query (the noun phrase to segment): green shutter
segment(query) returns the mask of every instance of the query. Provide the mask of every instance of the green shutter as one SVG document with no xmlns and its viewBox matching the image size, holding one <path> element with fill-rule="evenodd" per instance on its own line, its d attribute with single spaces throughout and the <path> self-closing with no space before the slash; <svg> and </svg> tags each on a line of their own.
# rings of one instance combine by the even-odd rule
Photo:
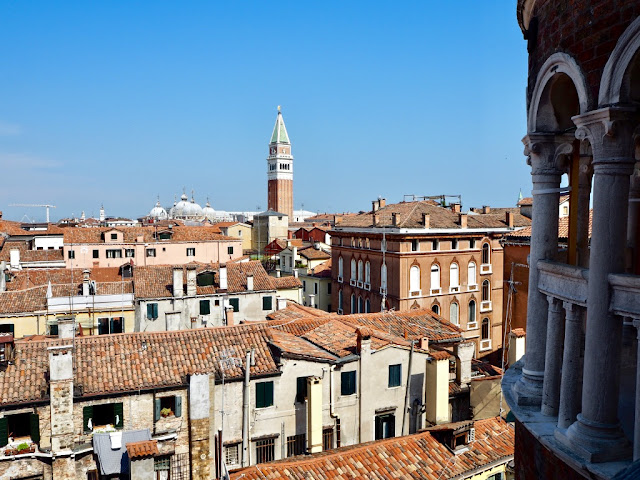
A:
<svg viewBox="0 0 640 480">
<path fill-rule="evenodd" d="M 389 374 L 388 387 L 396 387 L 401 385 L 401 367 L 400 363 L 395 365 L 389 365 Z"/>
<path fill-rule="evenodd" d="M 39 415 L 37 414 L 31 414 L 30 419 L 30 425 L 31 429 L 30 433 L 32 441 L 36 443 L 40 443 L 40 434 Z"/>
<path fill-rule="evenodd" d="M 123 404 L 121 403 L 115 403 L 114 406 L 114 418 L 115 428 L 120 429 L 124 428 L 123 427 Z"/>
<path fill-rule="evenodd" d="M 206 315 L 210 314 L 210 301 L 208 300 L 200 300 L 200 315 Z"/>
<path fill-rule="evenodd" d="M 272 310 L 272 296 L 266 296 L 261 300 L 263 300 L 263 304 L 262 309 L 265 310 Z"/>
<path fill-rule="evenodd" d="M 263 383 L 257 383 L 255 384 L 256 390 L 256 408 L 263 408 L 264 406 L 264 390 Z"/>
<path fill-rule="evenodd" d="M 256 408 L 263 408 L 268 407 L 273 405 L 273 382 L 262 382 L 256 384 Z"/>
<path fill-rule="evenodd" d="M 296 402 L 301 403 L 303 403 L 307 394 L 307 377 L 298 377 L 297 379 L 296 398 Z"/>
<path fill-rule="evenodd" d="M 265 399 L 267 403 L 266 406 L 272 406 L 273 404 L 273 382 L 265 382 Z"/>
<path fill-rule="evenodd" d="M 153 313 L 152 305 L 154 305 L 150 303 L 148 304 L 147 305 L 147 319 L 151 319 L 152 317 L 152 311 Z"/>
<path fill-rule="evenodd" d="M 182 412 L 182 397 L 180 396 L 176 396 L 175 399 L 175 411 L 174 413 L 175 417 L 180 417 Z"/>
<path fill-rule="evenodd" d="M 8 423 L 7 418 L 0 418 L 0 447 L 5 447 L 8 443 Z"/>
<path fill-rule="evenodd" d="M 161 411 L 161 403 L 160 399 L 156 398 L 154 401 L 154 421 L 156 421 L 156 422 L 160 419 Z"/>
<path fill-rule="evenodd" d="M 90 421 L 93 417 L 93 408 L 92 406 L 88 406 L 83 408 L 83 427 L 84 433 L 90 433 L 93 429 L 88 427 L 89 419 Z"/>
<path fill-rule="evenodd" d="M 237 298 L 232 298 L 230 299 L 229 300 L 229 305 L 233 307 L 233 311 L 235 312 L 239 312 L 239 299 Z"/>
</svg>

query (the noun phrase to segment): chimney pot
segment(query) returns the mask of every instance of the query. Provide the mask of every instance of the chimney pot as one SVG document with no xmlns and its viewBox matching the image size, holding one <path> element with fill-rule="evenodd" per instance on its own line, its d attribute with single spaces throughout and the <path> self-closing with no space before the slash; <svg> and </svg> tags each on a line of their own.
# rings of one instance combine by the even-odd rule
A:
<svg viewBox="0 0 640 480">
<path fill-rule="evenodd" d="M 173 268 L 173 297 L 182 297 L 184 294 L 184 292 L 183 269 L 181 265 Z"/>
<path fill-rule="evenodd" d="M 392 213 L 392 226 L 397 226 L 397 213 L 393 212 L 395 213 Z"/>
<path fill-rule="evenodd" d="M 512 212 L 506 212 L 506 220 L 505 220 L 508 227 L 509 228 L 514 228 L 514 216 Z"/>
<path fill-rule="evenodd" d="M 485 214 L 489 214 L 490 212 L 490 206 L 486 206 L 486 205 L 482 207 L 482 213 Z"/>
<path fill-rule="evenodd" d="M 247 275 L 246 279 L 247 281 L 247 291 L 253 291 L 254 289 L 254 279 L 253 275 Z"/>
<path fill-rule="evenodd" d="M 378 201 L 379 208 L 382 208 L 386 206 L 386 199 L 384 198 L 380 198 Z"/>
<path fill-rule="evenodd" d="M 225 308 L 226 318 L 226 325 L 229 326 L 233 326 L 234 324 L 234 310 L 232 306 L 228 306 Z"/>
</svg>

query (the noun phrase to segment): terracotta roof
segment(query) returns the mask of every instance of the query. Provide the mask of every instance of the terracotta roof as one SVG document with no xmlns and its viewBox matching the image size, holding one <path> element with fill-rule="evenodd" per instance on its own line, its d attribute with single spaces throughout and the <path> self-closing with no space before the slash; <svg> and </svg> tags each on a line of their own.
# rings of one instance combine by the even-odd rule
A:
<svg viewBox="0 0 640 480">
<path fill-rule="evenodd" d="M 271 277 L 275 288 L 280 289 L 287 289 L 298 288 L 302 286 L 300 279 L 294 276 L 284 276 L 282 277 Z"/>
<path fill-rule="evenodd" d="M 330 254 L 320 249 L 317 249 L 313 247 L 308 247 L 298 251 L 299 255 L 304 257 L 310 260 L 327 259 L 331 258 Z"/>
<path fill-rule="evenodd" d="M 23 262 L 50 261 L 60 261 L 64 260 L 64 253 L 62 249 L 46 250 L 31 250 L 28 241 L 6 241 L 0 251 L 0 261 L 10 262 L 10 251 L 17 248 L 20 253 L 20 261 Z"/>
<path fill-rule="evenodd" d="M 47 287 L 39 287 L 26 290 L 14 291 L 8 291 L 0 293 L 0 314 L 13 314 L 28 313 L 46 310 L 46 295 Z"/>
<path fill-rule="evenodd" d="M 517 337 L 519 338 L 527 336 L 526 335 L 526 333 L 524 329 L 520 328 L 515 328 L 517 329 L 512 329 L 511 332 L 513 334 Z"/>
<path fill-rule="evenodd" d="M 507 461 L 514 453 L 515 429 L 498 417 L 474 422 L 475 432 L 475 441 L 471 442 L 467 451 L 455 454 L 439 441 L 428 431 L 402 437 L 388 439 L 345 447 L 308 456 L 300 456 L 237 470 L 231 474 L 231 480 L 262 480 L 310 480 L 395 479 L 438 480 L 455 477 L 502 460 Z"/>
<path fill-rule="evenodd" d="M 75 360 L 77 365 L 74 382 L 83 391 L 82 396 L 91 396 L 172 386 L 185 385 L 186 375 L 196 373 L 210 373 L 220 377 L 220 360 L 223 355 L 243 357 L 247 349 L 256 348 L 255 365 L 251 367 L 251 375 L 279 374 L 268 344 L 269 338 L 265 323 L 164 332 L 146 332 L 80 337 L 75 338 Z M 0 372 L 0 404 L 21 404 L 47 400 L 49 395 L 48 376 L 48 347 L 66 345 L 70 342 L 56 338 L 36 341 L 19 340 L 15 342 L 14 361 Z M 242 367 L 227 364 L 224 375 L 227 380 L 241 380 L 243 376 Z"/>
<path fill-rule="evenodd" d="M 443 229 L 460 229 L 460 214 L 443 207 L 434 205 L 432 201 L 413 201 L 386 205 L 376 211 L 377 221 L 376 226 L 384 226 L 389 227 L 393 226 L 393 214 L 396 214 L 396 228 L 424 228 L 423 221 L 423 214 L 429 215 L 430 228 Z M 506 220 L 504 215 L 491 215 L 467 214 L 467 225 L 468 229 L 497 228 L 507 228 Z M 366 228 L 373 227 L 373 212 L 369 211 L 343 219 L 335 228 L 339 229 L 345 227 L 359 227 Z"/>
<path fill-rule="evenodd" d="M 330 258 L 329 260 L 317 266 L 311 270 L 311 274 L 315 277 L 324 278 L 331 278 L 332 262 Z"/>
<path fill-rule="evenodd" d="M 520 206 L 531 206 L 533 203 L 533 198 L 531 197 L 526 197 L 519 201 L 517 205 Z"/>
<path fill-rule="evenodd" d="M 54 269 L 27 269 L 16 272 L 12 272 L 10 281 L 6 285 L 8 291 L 22 290 L 36 286 L 40 286 L 47 285 L 50 281 L 53 285 L 60 284 L 68 284 L 81 285 L 83 277 L 83 270 L 77 269 L 56 268 Z M 90 269 L 90 279 L 99 282 L 120 282 L 122 279 L 119 267 L 107 267 L 99 268 L 95 267 Z"/>
<path fill-rule="evenodd" d="M 333 354 L 301 337 L 282 331 L 276 328 L 272 328 L 268 329 L 271 340 L 270 343 L 280 351 L 281 355 L 293 358 L 310 358 L 324 360 L 330 360 L 334 361 L 338 359 L 338 356 Z"/>
<path fill-rule="evenodd" d="M 569 235 L 569 217 L 560 217 L 558 223 L 558 238 L 561 240 L 567 240 Z M 520 230 L 515 231 L 508 234 L 505 236 L 509 239 L 530 239 L 532 230 L 531 225 Z M 592 208 L 589 213 L 589 236 L 590 238 L 592 233 L 593 213 Z"/>
<path fill-rule="evenodd" d="M 143 241 L 148 243 L 155 242 L 188 242 L 221 241 L 237 240 L 237 239 L 221 235 L 218 229 L 212 226 L 175 226 L 171 229 L 167 229 L 162 231 L 171 231 L 172 235 L 170 240 L 156 240 L 154 236 L 157 229 L 153 226 L 147 226 L 143 227 L 110 227 L 88 228 L 68 227 L 61 230 L 64 232 L 64 244 L 104 244 L 104 233 L 116 230 L 123 233 L 124 243 L 135 243 L 140 235 L 143 237 Z"/>
<path fill-rule="evenodd" d="M 135 459 L 158 455 L 159 455 L 159 452 L 157 444 L 157 440 L 146 440 L 148 441 L 143 441 L 128 443 L 126 444 L 126 448 L 128 455 L 130 459 Z"/>
<path fill-rule="evenodd" d="M 21 224 L 18 222 L 0 219 L 0 234 L 5 233 L 3 234 L 10 235 L 25 235 L 29 233 L 20 227 Z"/>
<path fill-rule="evenodd" d="M 287 301 L 287 308 L 273 312 L 265 317 L 269 320 L 272 320 L 271 324 L 275 325 L 279 324 L 278 320 L 283 320 L 287 321 L 292 319 L 296 319 L 314 317 L 325 317 L 332 314 L 319 309 L 311 307 L 303 306 L 291 301 Z"/>
</svg>

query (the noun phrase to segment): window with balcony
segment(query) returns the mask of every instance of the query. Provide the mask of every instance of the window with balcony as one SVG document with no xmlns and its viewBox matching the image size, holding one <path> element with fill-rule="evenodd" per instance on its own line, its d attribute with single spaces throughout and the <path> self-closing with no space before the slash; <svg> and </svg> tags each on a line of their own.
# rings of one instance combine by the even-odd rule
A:
<svg viewBox="0 0 640 480">
<path fill-rule="evenodd" d="M 477 285 L 476 270 L 476 265 L 473 261 L 468 263 L 468 284 L 469 290 L 475 290 L 475 289 Z"/>
<path fill-rule="evenodd" d="M 484 280 L 482 284 L 482 300 L 483 302 L 490 301 L 490 284 L 489 280 Z"/>
</svg>

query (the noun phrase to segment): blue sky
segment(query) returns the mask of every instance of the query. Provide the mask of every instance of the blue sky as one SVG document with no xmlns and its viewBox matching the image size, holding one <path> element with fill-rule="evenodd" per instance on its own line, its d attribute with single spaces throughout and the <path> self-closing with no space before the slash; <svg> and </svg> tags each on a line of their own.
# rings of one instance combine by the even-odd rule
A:
<svg viewBox="0 0 640 480">
<path fill-rule="evenodd" d="M 0 179 L 0 208 L 6 218 L 20 219 L 24 213 L 42 221 L 44 210 L 8 207 L 9 203 L 53 203 L 52 217 L 97 213 L 102 202 L 108 215 L 140 216 L 148 212 L 158 195 L 165 206 L 186 187 L 203 206 L 208 196 L 214 208 L 228 210 L 266 209 L 266 155 L 277 106 L 281 104 L 294 155 L 294 207 L 317 211 L 356 211 L 368 208 L 378 195 L 397 202 L 405 195 L 462 194 L 464 208 L 483 205 L 514 206 L 520 187 L 526 196 L 532 187 L 520 140 L 525 133 L 526 45 L 516 22 L 515 1 L 469 2 L 377 2 L 373 1 L 275 2 L 1 2 L 0 7 Z"/>
</svg>

